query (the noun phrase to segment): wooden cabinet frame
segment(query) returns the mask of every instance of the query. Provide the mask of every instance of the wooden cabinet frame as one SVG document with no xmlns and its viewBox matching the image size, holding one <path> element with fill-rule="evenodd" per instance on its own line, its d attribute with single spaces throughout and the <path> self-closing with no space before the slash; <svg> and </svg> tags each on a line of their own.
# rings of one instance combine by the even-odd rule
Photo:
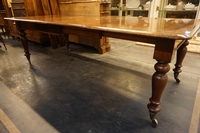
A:
<svg viewBox="0 0 200 133">
<path fill-rule="evenodd" d="M 69 15 L 67 12 L 70 10 L 67 8 L 71 8 L 74 6 L 75 9 L 77 5 L 78 6 L 83 6 L 83 3 L 85 7 L 86 6 L 90 4 L 97 5 L 97 8 L 93 7 L 95 11 L 93 14 L 92 13 L 88 13 L 88 15 L 96 15 L 100 15 L 100 2 L 98 1 L 93 1 L 87 0 L 89 1 L 77 0 L 71 0 L 74 1 L 69 3 L 69 0 L 43 0 L 42 3 L 43 9 L 45 15 Z M 65 42 L 61 39 L 65 37 L 66 40 L 64 41 L 69 42 L 73 42 L 91 46 L 97 49 L 99 53 L 104 53 L 110 50 L 111 45 L 110 47 L 109 41 L 107 37 L 103 37 L 99 39 L 88 38 L 80 36 L 72 35 L 70 35 L 66 37 L 66 35 L 61 35 L 60 34 L 59 39 L 53 35 L 49 35 L 53 47 L 57 47 L 57 44 L 54 43 L 58 42 L 62 47 L 63 45 L 61 44 Z M 71 13 L 77 15 L 78 15 L 77 10 L 74 12 Z M 81 15 L 85 14 L 84 13 L 83 10 L 80 14 Z M 58 40 L 62 41 L 60 42 L 56 41 Z M 66 10 L 66 12 L 64 11 L 63 10 L 63 9 Z M 91 9 L 90 9 L 91 11 L 93 10 Z M 61 7 L 62 9 L 60 9 Z"/>
</svg>

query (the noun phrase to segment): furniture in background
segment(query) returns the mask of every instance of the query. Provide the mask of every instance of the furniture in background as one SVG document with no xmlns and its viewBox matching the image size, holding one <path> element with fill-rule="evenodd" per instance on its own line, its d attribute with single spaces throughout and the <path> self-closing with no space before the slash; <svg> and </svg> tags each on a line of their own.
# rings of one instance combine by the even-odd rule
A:
<svg viewBox="0 0 200 133">
<path fill-rule="evenodd" d="M 6 12 L 4 8 L 3 3 L 4 2 L 0 1 L 0 27 L 4 36 L 4 37 L 9 36 L 9 33 L 8 24 L 7 20 L 4 20 L 4 19 L 6 16 Z"/>
<path fill-rule="evenodd" d="M 12 0 L 11 4 L 10 2 L 13 14 L 13 16 L 17 16 L 15 17 L 22 16 L 26 16 L 26 12 L 24 2 L 24 0 Z"/>
<path fill-rule="evenodd" d="M 0 42 L 2 42 L 5 48 L 6 51 L 7 49 L 7 48 L 3 39 L 1 35 L 0 36 Z M 0 47 L 1 49 L 1 44 Z"/>
<path fill-rule="evenodd" d="M 100 15 L 103 16 L 109 16 L 110 14 L 110 12 L 111 2 L 106 2 L 108 1 L 105 2 L 101 2 L 100 5 Z"/>
<path fill-rule="evenodd" d="M 19 17 L 26 16 L 39 15 L 43 15 L 43 10 L 36 10 L 39 8 L 33 8 L 35 7 L 35 3 L 34 4 L 32 0 L 12 0 L 10 4 L 11 6 L 10 8 L 7 0 L 2 0 L 3 6 L 5 10 L 5 16 L 3 17 Z M 26 30 L 28 40 L 34 42 L 42 44 L 41 43 L 49 42 L 49 38 L 48 35 L 37 31 Z M 8 21 L 7 23 L 10 36 L 17 37 L 17 38 L 20 37 L 16 26 L 14 22 Z M 37 1 L 33 1 L 35 2 Z"/>
<path fill-rule="evenodd" d="M 196 16 L 199 2 L 197 0 L 196 2 L 189 0 L 180 1 L 174 0 L 162 0 L 161 2 L 160 0 L 160 5 L 158 9 L 158 17 L 167 18 L 185 18 L 194 19 Z M 191 5 L 195 6 L 191 8 L 186 8 L 188 4 Z"/>
<path fill-rule="evenodd" d="M 24 2 L 24 6 L 22 5 L 21 6 L 24 11 L 24 8 L 25 6 L 26 16 L 42 15 L 45 13 L 43 13 L 43 9 L 41 7 L 41 3 L 38 3 L 41 1 L 29 0 L 20 0 L 18 1 L 22 1 Z M 49 42 L 49 38 L 47 34 L 41 32 L 29 30 L 28 29 L 27 34 L 28 40 L 42 44 L 41 43 Z M 13 6 L 13 1 L 12 4 Z"/>
<path fill-rule="evenodd" d="M 9 21 L 6 22 L 8 27 L 9 33 L 9 35 L 15 37 L 19 37 L 19 35 L 15 24 L 13 23 L 15 22 Z M 8 2 L 7 0 L 2 0 L 2 2 L 5 12 L 5 17 L 12 17 L 13 15 L 12 14 L 11 7 L 9 7 Z"/>
<path fill-rule="evenodd" d="M 81 15 L 96 16 L 100 16 L 105 15 L 105 11 L 106 11 L 106 15 L 109 15 L 107 11 L 110 3 L 102 3 L 99 1 L 81 0 L 43 0 L 43 6 L 43 7 L 47 7 L 47 15 L 51 14 L 52 15 L 62 15 L 69 16 L 73 15 L 77 16 Z M 67 42 L 67 44 L 69 44 L 68 42 L 72 42 L 86 45 L 91 46 L 97 49 L 99 53 L 104 53 L 108 51 L 110 51 L 110 47 L 109 40 L 108 38 L 104 36 L 101 38 L 88 38 L 83 36 L 85 35 L 75 35 L 69 34 L 69 36 L 65 36 L 65 38 Z M 52 38 L 56 38 L 52 36 L 51 40 L 55 43 Z M 44 3 L 44 1 L 45 1 L 47 2 Z"/>
<path fill-rule="evenodd" d="M 5 38 L 7 34 L 8 36 L 9 32 L 8 29 L 8 25 L 5 19 L 4 21 L 5 16 L 6 18 L 6 14 L 5 10 L 0 10 L 0 25 L 2 32 Z"/>
</svg>

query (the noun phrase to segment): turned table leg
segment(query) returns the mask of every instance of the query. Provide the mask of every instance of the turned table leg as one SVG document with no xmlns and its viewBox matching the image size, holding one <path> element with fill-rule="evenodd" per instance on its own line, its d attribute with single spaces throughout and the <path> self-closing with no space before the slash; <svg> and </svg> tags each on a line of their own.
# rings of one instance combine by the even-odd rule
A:
<svg viewBox="0 0 200 133">
<path fill-rule="evenodd" d="M 180 47 L 177 51 L 177 55 L 176 59 L 175 68 L 173 69 L 174 73 L 174 77 L 177 83 L 181 82 L 180 81 L 178 77 L 179 73 L 183 71 L 181 69 L 183 60 L 187 52 L 187 46 L 189 43 L 187 39 Z"/>
<path fill-rule="evenodd" d="M 161 61 L 158 61 L 155 65 L 154 67 L 156 72 L 153 74 L 152 79 L 152 95 L 150 99 L 149 98 L 150 103 L 146 106 L 148 107 L 149 111 L 150 118 L 152 121 L 153 126 L 157 126 L 158 125 L 158 121 L 155 118 L 156 114 L 161 110 L 160 106 L 161 100 L 160 102 L 161 96 L 166 85 L 168 80 L 167 74 L 166 74 L 170 69 L 170 68 L 169 64 Z"/>
<path fill-rule="evenodd" d="M 20 30 L 19 32 L 20 38 L 24 48 L 25 55 L 28 61 L 31 62 L 30 59 L 30 55 L 28 45 L 28 40 L 26 36 L 25 30 Z"/>
<path fill-rule="evenodd" d="M 0 40 L 3 44 L 5 48 L 6 51 L 7 49 L 7 48 L 3 39 L 1 35 L 0 38 Z M 1 46 L 0 45 L 0 47 L 1 47 Z"/>
</svg>

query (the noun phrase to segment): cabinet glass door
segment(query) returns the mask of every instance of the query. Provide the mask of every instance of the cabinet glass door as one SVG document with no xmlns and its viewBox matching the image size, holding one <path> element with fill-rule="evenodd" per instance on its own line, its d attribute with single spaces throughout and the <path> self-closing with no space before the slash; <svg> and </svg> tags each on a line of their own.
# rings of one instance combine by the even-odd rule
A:
<svg viewBox="0 0 200 133">
<path fill-rule="evenodd" d="M 110 8 L 110 14 L 113 16 L 125 16 L 129 15 L 134 16 L 139 16 L 148 17 L 151 4 L 151 0 L 110 0 L 111 3 Z"/>
<path fill-rule="evenodd" d="M 162 0 L 160 4 L 159 14 L 158 17 L 169 18 L 189 18 L 194 19 L 196 17 L 197 13 L 198 6 L 199 4 L 199 0 Z"/>
</svg>

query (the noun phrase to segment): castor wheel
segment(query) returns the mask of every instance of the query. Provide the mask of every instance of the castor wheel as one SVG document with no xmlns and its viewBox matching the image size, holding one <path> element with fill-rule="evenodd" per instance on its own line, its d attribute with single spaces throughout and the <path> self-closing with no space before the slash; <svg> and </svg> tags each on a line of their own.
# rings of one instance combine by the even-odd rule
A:
<svg viewBox="0 0 200 133">
<path fill-rule="evenodd" d="M 153 127 L 157 127 L 158 124 L 158 120 L 156 119 L 152 119 L 152 123 Z"/>
<path fill-rule="evenodd" d="M 180 83 L 180 80 L 177 78 L 175 78 L 176 82 L 179 83 Z"/>
</svg>

